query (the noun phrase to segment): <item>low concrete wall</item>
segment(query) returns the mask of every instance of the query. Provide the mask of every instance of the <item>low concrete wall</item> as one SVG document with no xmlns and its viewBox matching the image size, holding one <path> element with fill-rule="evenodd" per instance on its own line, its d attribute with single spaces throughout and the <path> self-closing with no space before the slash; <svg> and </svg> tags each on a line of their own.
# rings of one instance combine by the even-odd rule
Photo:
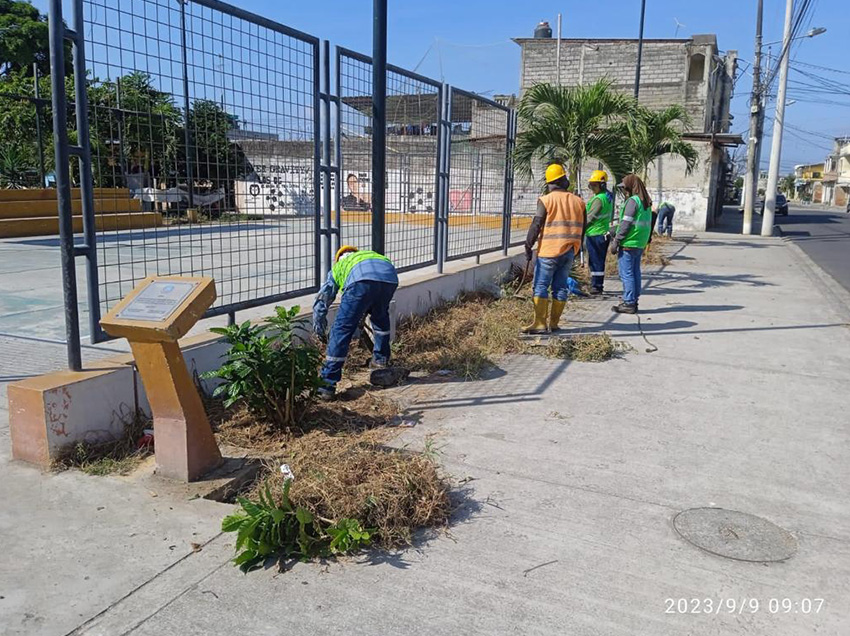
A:
<svg viewBox="0 0 850 636">
<path fill-rule="evenodd" d="M 121 355 L 99 361 L 80 373 L 64 370 L 10 384 L 8 391 L 12 452 L 14 458 L 46 467 L 66 446 L 80 442 L 108 441 L 120 435 L 126 422 L 138 411 L 151 414 L 146 396 L 131 355 Z M 478 263 L 473 259 L 448 263 L 443 274 L 410 272 L 403 275 L 394 301 L 393 326 L 399 317 L 424 314 L 442 301 L 454 298 L 463 291 L 470 291 L 492 284 L 509 269 L 512 262 L 523 263 L 522 248 L 516 248 L 506 257 L 500 254 L 483 255 Z M 219 336 L 207 332 L 181 340 L 181 347 L 190 373 L 197 378 L 203 373 L 217 367 L 228 347 Z M 303 307 L 312 307 L 312 297 L 291 301 Z"/>
</svg>

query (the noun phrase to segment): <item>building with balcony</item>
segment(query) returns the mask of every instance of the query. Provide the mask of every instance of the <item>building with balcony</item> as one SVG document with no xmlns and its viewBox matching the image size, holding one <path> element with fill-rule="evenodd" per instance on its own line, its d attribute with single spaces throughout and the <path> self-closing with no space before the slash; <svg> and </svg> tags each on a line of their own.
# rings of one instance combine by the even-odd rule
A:
<svg viewBox="0 0 850 636">
<path fill-rule="evenodd" d="M 824 171 L 822 180 L 823 186 L 822 202 L 831 205 L 845 207 L 850 199 L 850 137 L 839 137 L 834 140 L 833 152 L 824 161 Z"/>
<path fill-rule="evenodd" d="M 823 177 L 825 169 L 825 163 L 819 163 L 817 164 L 808 164 L 795 166 L 795 175 L 794 190 L 792 199 L 812 203 L 823 203 Z"/>
</svg>

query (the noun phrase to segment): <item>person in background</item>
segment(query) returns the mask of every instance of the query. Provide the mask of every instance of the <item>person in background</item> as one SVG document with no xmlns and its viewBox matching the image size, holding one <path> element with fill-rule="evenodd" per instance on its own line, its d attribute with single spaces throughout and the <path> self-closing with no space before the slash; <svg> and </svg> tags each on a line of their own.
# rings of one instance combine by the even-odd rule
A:
<svg viewBox="0 0 850 636">
<path fill-rule="evenodd" d="M 619 275 L 623 285 L 622 303 L 611 308 L 615 313 L 637 314 L 641 287 L 641 274 L 640 263 L 643 252 L 650 239 L 652 231 L 652 202 L 642 180 L 636 174 L 628 174 L 620 185 L 625 200 L 619 210 L 616 232 L 611 242 L 610 252 L 617 255 Z"/>
<path fill-rule="evenodd" d="M 378 369 L 386 369 L 390 358 L 390 322 L 389 307 L 398 285 L 398 275 L 390 259 L 376 252 L 359 250 L 354 246 L 344 245 L 337 251 L 334 264 L 326 281 L 320 289 L 313 304 L 313 330 L 323 342 L 327 337 L 327 313 L 338 292 L 342 294 L 340 306 L 329 337 L 325 361 L 321 370 L 321 376 L 326 385 L 318 390 L 319 398 L 326 400 L 334 399 L 336 385 L 341 379 L 342 369 L 348 354 L 351 340 L 365 315 L 370 315 L 374 344 L 372 367 Z"/>
<path fill-rule="evenodd" d="M 588 201 L 586 208 L 587 227 L 585 244 L 588 252 L 591 280 L 590 295 L 601 295 L 603 291 L 606 259 L 610 241 L 609 229 L 612 221 L 613 211 L 613 196 L 607 189 L 607 173 L 601 170 L 597 170 L 592 173 L 589 182 L 589 187 L 594 196 Z"/>
<path fill-rule="evenodd" d="M 663 236 L 666 231 L 668 237 L 672 237 L 673 223 L 673 216 L 676 210 L 674 206 L 668 202 L 664 201 L 658 206 L 657 215 L 657 233 Z"/>
<path fill-rule="evenodd" d="M 556 163 L 548 166 L 545 175 L 548 193 L 539 198 L 535 216 L 528 231 L 525 246 L 527 262 L 532 259 L 534 243 L 538 243 L 538 252 L 534 270 L 533 292 L 534 322 L 523 329 L 523 333 L 540 334 L 558 330 L 560 318 L 563 312 L 569 292 L 568 280 L 573 261 L 580 251 L 586 226 L 585 219 L 585 205 L 581 198 L 568 191 L 569 182 L 562 165 Z M 550 315 L 549 291 L 551 287 L 552 298 Z"/>
</svg>

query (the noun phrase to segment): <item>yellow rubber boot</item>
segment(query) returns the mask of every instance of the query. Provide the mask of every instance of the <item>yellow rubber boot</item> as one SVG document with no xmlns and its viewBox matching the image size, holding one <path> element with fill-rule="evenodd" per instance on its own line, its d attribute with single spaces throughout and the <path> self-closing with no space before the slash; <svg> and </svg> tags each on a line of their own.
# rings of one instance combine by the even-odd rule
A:
<svg viewBox="0 0 850 636">
<path fill-rule="evenodd" d="M 523 328 L 522 332 L 528 334 L 543 334 L 548 332 L 547 323 L 549 304 L 549 298 L 533 297 L 534 311 L 534 320 L 532 324 Z"/>
<path fill-rule="evenodd" d="M 555 332 L 560 330 L 559 323 L 562 314 L 566 305 L 566 301 L 552 300 L 551 305 L 551 311 L 549 325 L 550 331 Z"/>
</svg>

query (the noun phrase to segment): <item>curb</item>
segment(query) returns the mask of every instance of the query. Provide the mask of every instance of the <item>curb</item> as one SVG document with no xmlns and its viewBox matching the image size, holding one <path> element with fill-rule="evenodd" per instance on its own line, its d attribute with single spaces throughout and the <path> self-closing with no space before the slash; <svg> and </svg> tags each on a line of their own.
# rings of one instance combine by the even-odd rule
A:
<svg viewBox="0 0 850 636">
<path fill-rule="evenodd" d="M 800 247 L 788 237 L 783 237 L 782 242 L 793 255 L 798 264 L 812 282 L 821 292 L 829 305 L 842 321 L 850 324 L 850 292 L 846 289 L 818 264 Z"/>
</svg>

